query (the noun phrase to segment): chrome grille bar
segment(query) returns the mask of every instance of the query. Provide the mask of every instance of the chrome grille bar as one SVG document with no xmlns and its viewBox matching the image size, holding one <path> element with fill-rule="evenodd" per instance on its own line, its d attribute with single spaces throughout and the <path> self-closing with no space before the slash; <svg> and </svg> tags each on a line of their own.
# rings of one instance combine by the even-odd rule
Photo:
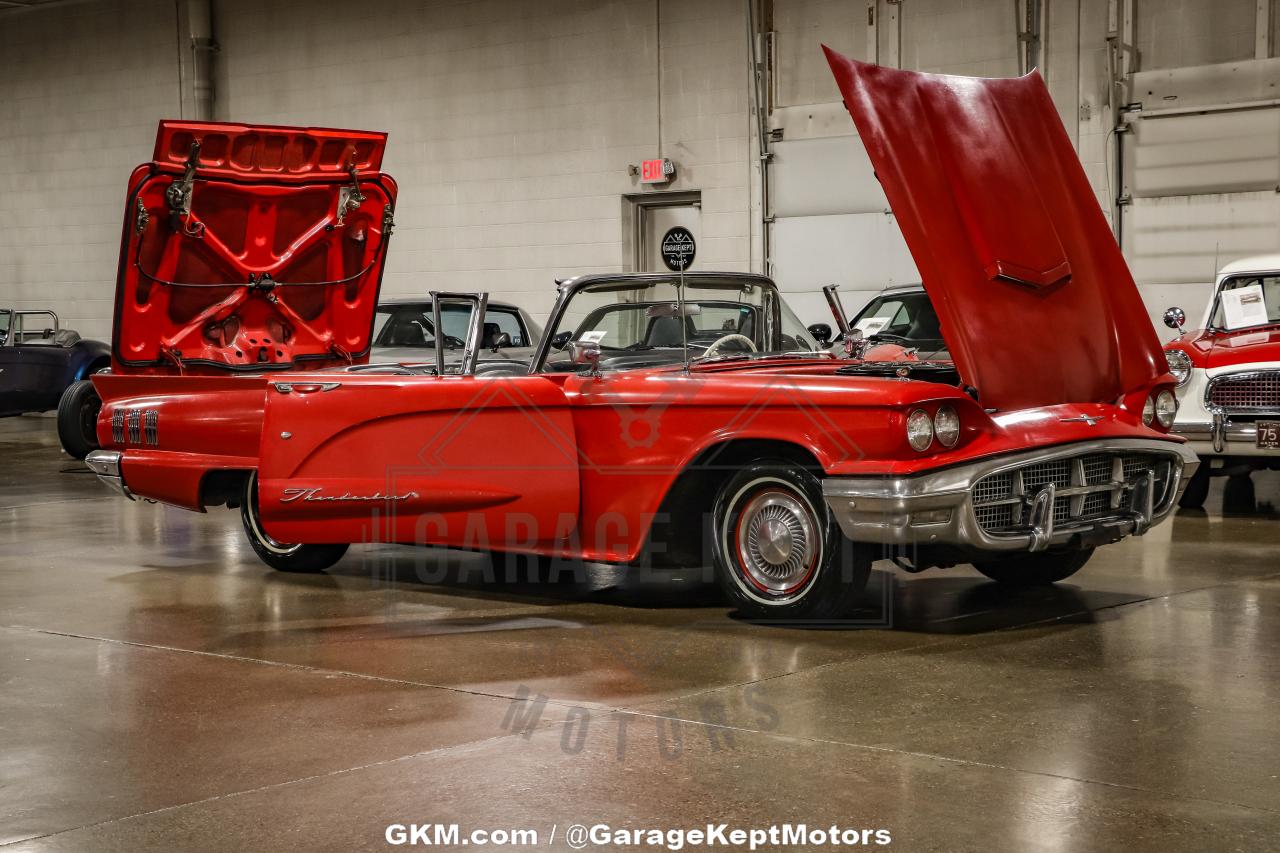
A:
<svg viewBox="0 0 1280 853">
<path fill-rule="evenodd" d="M 1170 457 L 1148 453 L 1096 453 L 1027 464 L 1010 471 L 994 473 L 977 482 L 972 491 L 975 516 L 981 528 L 988 533 L 1033 532 L 1051 518 L 1050 528 L 1100 518 L 1139 505 L 1162 502 L 1173 480 Z"/>
<path fill-rule="evenodd" d="M 1209 380 L 1205 398 L 1206 407 L 1219 407 L 1229 415 L 1280 415 L 1280 370 L 1231 373 L 1217 376 Z"/>
</svg>

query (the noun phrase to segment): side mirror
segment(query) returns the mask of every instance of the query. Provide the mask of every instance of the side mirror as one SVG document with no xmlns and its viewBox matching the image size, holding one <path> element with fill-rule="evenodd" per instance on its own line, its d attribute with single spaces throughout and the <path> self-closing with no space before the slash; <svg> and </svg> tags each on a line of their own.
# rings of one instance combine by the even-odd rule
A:
<svg viewBox="0 0 1280 853">
<path fill-rule="evenodd" d="M 1184 325 L 1186 321 L 1186 316 L 1184 310 L 1178 307 L 1171 307 L 1164 313 L 1163 318 L 1164 324 L 1171 329 L 1180 330 Z"/>
<path fill-rule="evenodd" d="M 569 344 L 569 352 L 573 364 L 590 366 L 590 375 L 599 376 L 599 363 L 601 356 L 601 348 L 599 343 L 595 341 L 575 341 Z"/>
<path fill-rule="evenodd" d="M 556 334 L 551 341 L 551 347 L 557 350 L 564 350 L 566 346 L 570 343 L 572 336 L 572 332 L 568 331 L 564 331 Z"/>
<path fill-rule="evenodd" d="M 831 343 L 832 335 L 832 330 L 829 324 L 823 323 L 816 323 L 808 326 L 808 330 L 812 337 L 825 347 Z"/>
<path fill-rule="evenodd" d="M 510 334 L 506 332 L 500 332 L 493 341 L 492 346 L 492 351 L 496 353 L 503 347 L 510 347 L 512 344 L 512 340 Z"/>
<path fill-rule="evenodd" d="M 844 350 L 847 357 L 855 358 L 859 359 L 863 358 L 868 347 L 868 342 L 865 337 L 864 333 L 861 329 L 851 328 L 847 334 L 843 335 Z"/>
</svg>

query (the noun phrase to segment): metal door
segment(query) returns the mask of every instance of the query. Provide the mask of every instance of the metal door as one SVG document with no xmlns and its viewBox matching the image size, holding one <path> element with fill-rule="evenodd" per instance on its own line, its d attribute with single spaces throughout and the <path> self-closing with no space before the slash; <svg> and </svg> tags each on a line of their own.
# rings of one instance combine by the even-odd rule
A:
<svg viewBox="0 0 1280 853">
<path fill-rule="evenodd" d="M 702 235 L 700 225 L 700 201 L 684 201 L 672 203 L 651 202 L 647 199 L 638 203 L 638 218 L 639 234 L 636 270 L 642 272 L 670 272 L 662 259 L 661 244 L 664 236 L 671 228 L 680 227 L 688 229 L 694 236 L 696 243 L 700 243 Z M 699 253 L 695 252 L 694 260 L 688 269 L 695 270 L 704 268 Z"/>
</svg>

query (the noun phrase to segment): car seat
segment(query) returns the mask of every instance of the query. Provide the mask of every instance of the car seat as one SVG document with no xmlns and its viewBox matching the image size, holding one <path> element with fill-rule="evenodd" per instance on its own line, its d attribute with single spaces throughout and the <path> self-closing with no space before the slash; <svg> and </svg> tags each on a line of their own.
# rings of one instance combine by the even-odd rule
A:
<svg viewBox="0 0 1280 853">
<path fill-rule="evenodd" d="M 424 330 L 419 324 L 411 322 L 395 327 L 390 344 L 394 346 L 423 346 L 426 342 Z"/>
<path fill-rule="evenodd" d="M 660 317 L 655 319 L 650 327 L 646 343 L 650 346 L 657 347 L 667 347 L 678 346 L 682 344 L 681 329 L 680 324 L 683 320 L 673 317 Z"/>
<path fill-rule="evenodd" d="M 481 348 L 492 349 L 495 345 L 497 338 L 501 333 L 501 329 L 499 323 L 483 322 Z"/>
</svg>

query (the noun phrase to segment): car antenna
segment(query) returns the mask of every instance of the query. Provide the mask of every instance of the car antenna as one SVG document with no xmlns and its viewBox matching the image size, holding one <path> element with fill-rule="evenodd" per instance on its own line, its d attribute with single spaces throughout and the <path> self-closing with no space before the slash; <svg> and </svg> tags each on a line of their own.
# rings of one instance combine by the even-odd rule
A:
<svg viewBox="0 0 1280 853">
<path fill-rule="evenodd" d="M 691 368 L 691 363 L 688 350 L 687 329 L 684 299 L 684 259 L 682 254 L 680 258 L 681 266 L 677 286 L 677 312 L 681 333 L 684 372 L 688 373 Z"/>
</svg>

